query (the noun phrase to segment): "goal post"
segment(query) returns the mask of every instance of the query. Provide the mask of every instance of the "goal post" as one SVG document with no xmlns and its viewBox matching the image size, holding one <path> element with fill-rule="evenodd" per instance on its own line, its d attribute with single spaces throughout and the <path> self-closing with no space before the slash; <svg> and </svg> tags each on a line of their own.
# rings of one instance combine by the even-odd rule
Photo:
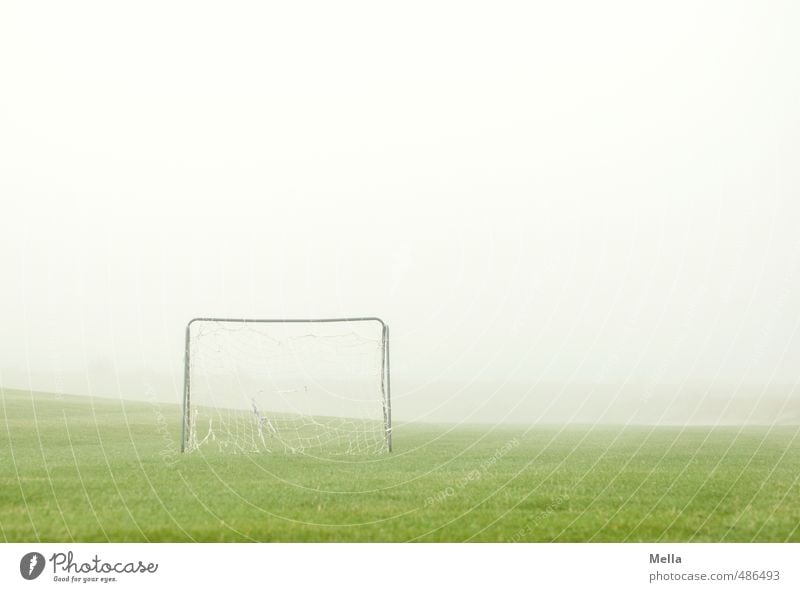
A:
<svg viewBox="0 0 800 592">
<path fill-rule="evenodd" d="M 181 438 L 181 453 L 203 448 L 234 453 L 262 452 L 307 454 L 320 457 L 356 454 L 372 454 L 392 451 L 391 393 L 388 325 L 378 317 L 299 319 L 266 319 L 201 317 L 190 320 L 185 329 L 184 379 Z"/>
</svg>

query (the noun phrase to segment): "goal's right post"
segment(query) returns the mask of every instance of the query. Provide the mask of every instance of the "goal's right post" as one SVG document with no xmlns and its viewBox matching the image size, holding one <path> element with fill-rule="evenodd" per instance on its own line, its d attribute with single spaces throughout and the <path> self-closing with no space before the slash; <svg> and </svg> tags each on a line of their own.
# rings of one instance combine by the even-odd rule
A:
<svg viewBox="0 0 800 592">
<path fill-rule="evenodd" d="M 389 327 L 384 322 L 383 327 L 383 372 L 382 385 L 384 408 L 384 419 L 386 439 L 386 443 L 388 452 L 392 453 L 392 428 L 391 405 L 391 381 L 389 347 Z"/>
</svg>

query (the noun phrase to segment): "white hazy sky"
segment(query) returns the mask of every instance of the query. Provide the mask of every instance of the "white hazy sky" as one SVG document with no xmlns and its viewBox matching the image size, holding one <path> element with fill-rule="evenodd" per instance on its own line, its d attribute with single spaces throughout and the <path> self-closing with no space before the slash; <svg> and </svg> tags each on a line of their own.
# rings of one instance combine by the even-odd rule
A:
<svg viewBox="0 0 800 592">
<path fill-rule="evenodd" d="M 4 2 L 0 10 L 0 328 L 0 385 L 72 392 L 179 401 L 184 323 L 193 316 L 282 317 L 379 315 L 391 324 L 397 417 L 453 419 L 505 418 L 541 385 L 610 384 L 647 387 L 796 384 L 800 375 L 800 6 L 794 1 L 738 2 L 184 2 Z M 514 395 L 497 393 L 513 383 Z"/>
</svg>

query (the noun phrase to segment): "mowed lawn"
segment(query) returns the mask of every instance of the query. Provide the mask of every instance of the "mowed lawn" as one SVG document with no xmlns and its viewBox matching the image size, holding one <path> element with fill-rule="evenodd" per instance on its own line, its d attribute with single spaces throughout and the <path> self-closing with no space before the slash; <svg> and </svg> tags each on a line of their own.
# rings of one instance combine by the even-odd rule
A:
<svg viewBox="0 0 800 592">
<path fill-rule="evenodd" d="M 591 427 L 398 425 L 394 431 L 394 454 L 322 460 L 296 455 L 224 455 L 208 450 L 184 456 L 178 454 L 180 416 L 179 407 L 154 403 L 82 398 L 4 390 L 0 396 L 0 540 L 13 541 L 800 541 L 800 426 L 751 427 Z"/>
</svg>

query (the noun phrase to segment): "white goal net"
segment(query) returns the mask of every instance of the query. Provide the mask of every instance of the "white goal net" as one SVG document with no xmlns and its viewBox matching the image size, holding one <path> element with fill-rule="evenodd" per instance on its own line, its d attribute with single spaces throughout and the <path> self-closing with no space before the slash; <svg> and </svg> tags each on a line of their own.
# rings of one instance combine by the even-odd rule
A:
<svg viewBox="0 0 800 592">
<path fill-rule="evenodd" d="M 188 451 L 203 449 L 235 453 L 257 452 L 303 454 L 321 457 L 356 454 L 373 454 L 391 450 L 391 413 L 389 401 L 388 328 L 377 318 L 290 320 L 264 320 L 194 319 L 187 327 L 182 449 Z"/>
</svg>

